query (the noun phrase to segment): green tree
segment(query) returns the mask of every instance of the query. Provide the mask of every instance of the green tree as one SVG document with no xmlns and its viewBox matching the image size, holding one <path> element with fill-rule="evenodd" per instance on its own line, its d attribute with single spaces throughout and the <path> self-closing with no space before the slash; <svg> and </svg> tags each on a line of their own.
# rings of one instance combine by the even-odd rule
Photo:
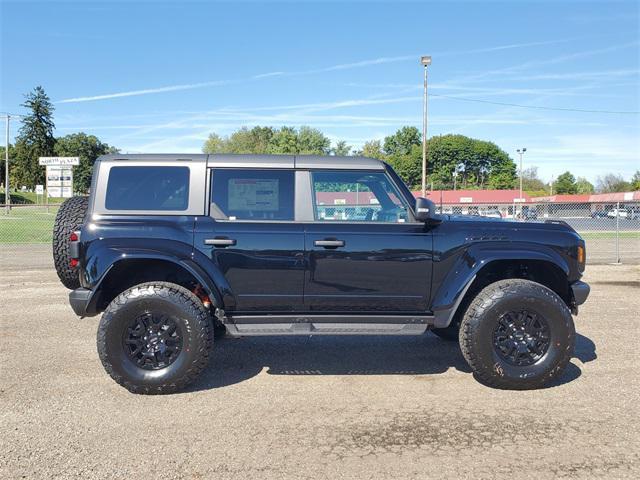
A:
<svg viewBox="0 0 640 480">
<path fill-rule="evenodd" d="M 385 159 L 394 169 L 407 185 L 410 189 L 415 189 L 420 188 L 422 176 L 422 149 L 420 145 L 413 145 L 407 154 L 394 154 L 389 156 Z"/>
<path fill-rule="evenodd" d="M 31 92 L 25 95 L 25 102 L 21 105 L 31 111 L 22 120 L 22 124 L 15 144 L 15 159 L 12 170 L 12 176 L 14 176 L 18 187 L 23 185 L 32 188 L 37 184 L 44 184 L 45 169 L 38 164 L 38 156 L 52 156 L 54 152 L 55 140 L 53 133 L 55 126 L 53 120 L 53 114 L 54 108 L 49 98 L 42 87 L 38 86 Z"/>
<path fill-rule="evenodd" d="M 299 153 L 298 142 L 298 135 L 296 129 L 292 127 L 282 127 L 275 132 L 268 146 L 267 152 L 273 154 L 295 154 Z"/>
<path fill-rule="evenodd" d="M 582 177 L 578 177 L 576 181 L 576 193 L 581 194 L 590 194 L 594 193 L 594 185 L 589 182 L 586 178 Z"/>
<path fill-rule="evenodd" d="M 640 170 L 637 170 L 632 177 L 630 185 L 631 185 L 631 190 L 634 191 L 640 190 Z"/>
<path fill-rule="evenodd" d="M 416 127 L 408 126 L 404 126 L 390 136 L 385 137 L 384 142 L 384 153 L 389 156 L 394 155 L 406 155 L 410 154 L 414 146 L 420 146 L 422 136 Z"/>
<path fill-rule="evenodd" d="M 88 193 L 91 183 L 93 166 L 97 158 L 101 155 L 118 152 L 118 150 L 100 141 L 97 137 L 80 132 L 67 135 L 56 140 L 54 150 L 55 156 L 75 156 L 80 157 L 80 164 L 73 168 L 73 185 L 75 193 Z"/>
<path fill-rule="evenodd" d="M 568 170 L 560 175 L 554 183 L 556 193 L 561 194 L 575 194 L 577 191 L 576 179 Z"/>
<path fill-rule="evenodd" d="M 5 146 L 0 146 L 0 183 L 3 187 L 3 190 L 6 184 L 5 175 Z M 9 144 L 9 152 L 10 166 L 15 158 L 15 149 L 13 144 Z M 4 203 L 4 193 L 0 195 L 0 203 Z M 11 185 L 14 187 L 16 185 Z"/>
<path fill-rule="evenodd" d="M 364 143 L 362 150 L 358 152 L 358 154 L 367 157 L 383 160 L 385 160 L 386 156 L 383 151 L 382 144 L 381 140 L 372 140 Z"/>
<path fill-rule="evenodd" d="M 337 141 L 336 146 L 332 148 L 332 154 L 338 156 L 345 156 L 349 155 L 352 148 L 351 146 L 347 145 L 346 141 Z"/>
<path fill-rule="evenodd" d="M 435 188 L 453 188 L 453 172 L 458 171 L 457 182 L 460 188 L 482 188 L 505 189 L 514 188 L 516 176 L 516 166 L 509 156 L 494 143 L 475 139 L 460 135 L 448 135 L 432 137 L 428 142 L 428 173 Z"/>
<path fill-rule="evenodd" d="M 330 139 L 317 129 L 306 126 L 301 126 L 298 135 L 298 151 L 295 153 L 302 154 L 329 155 L 331 148 L 331 143 Z"/>
<path fill-rule="evenodd" d="M 225 153 L 225 140 L 216 133 L 211 133 L 208 137 L 204 144 L 202 149 L 203 153 L 215 154 L 216 153 Z"/>
<path fill-rule="evenodd" d="M 269 143 L 274 133 L 272 127 L 263 127 L 257 126 L 250 129 L 244 127 L 231 134 L 229 138 L 225 141 L 225 153 L 248 154 L 263 154 L 267 152 Z"/>
<path fill-rule="evenodd" d="M 539 178 L 538 173 L 538 168 L 534 166 L 523 170 L 523 190 L 527 192 L 534 192 L 536 193 L 545 192 L 546 188 L 544 181 Z M 542 193 L 540 196 L 545 195 Z"/>
<path fill-rule="evenodd" d="M 630 191 L 632 188 L 631 183 L 625 181 L 621 175 L 611 173 L 597 178 L 596 183 L 598 192 L 603 193 L 608 193 L 623 192 Z"/>
</svg>

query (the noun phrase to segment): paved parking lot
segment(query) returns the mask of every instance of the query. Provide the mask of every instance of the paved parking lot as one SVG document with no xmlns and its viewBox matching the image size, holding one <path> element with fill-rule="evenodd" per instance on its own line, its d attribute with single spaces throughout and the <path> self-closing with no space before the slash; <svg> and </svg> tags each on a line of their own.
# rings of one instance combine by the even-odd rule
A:
<svg viewBox="0 0 640 480">
<path fill-rule="evenodd" d="M 592 295 L 577 319 L 578 338 L 576 355 L 561 381 L 544 390 L 524 392 L 494 391 L 475 382 L 457 347 L 430 334 L 418 337 L 343 337 L 223 339 L 216 344 L 211 366 L 189 392 L 161 397 L 134 396 L 114 383 L 104 372 L 94 349 L 97 318 L 77 319 L 67 305 L 66 293 L 48 264 L 48 251 L 32 246 L 20 255 L 0 251 L 0 477 L 5 478 L 364 478 L 368 479 L 397 478 L 640 478 L 640 390 L 638 370 L 640 270 L 638 266 L 590 266 L 585 279 L 592 284 Z"/>
</svg>

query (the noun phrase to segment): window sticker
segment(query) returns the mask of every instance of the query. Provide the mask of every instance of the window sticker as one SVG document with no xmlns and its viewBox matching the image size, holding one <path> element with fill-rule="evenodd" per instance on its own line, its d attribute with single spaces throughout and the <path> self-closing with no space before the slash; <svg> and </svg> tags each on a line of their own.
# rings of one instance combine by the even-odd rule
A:
<svg viewBox="0 0 640 480">
<path fill-rule="evenodd" d="M 271 212 L 279 210 L 279 179 L 250 179 L 236 178 L 229 180 L 228 187 L 228 206 L 231 211 L 269 211 Z"/>
</svg>

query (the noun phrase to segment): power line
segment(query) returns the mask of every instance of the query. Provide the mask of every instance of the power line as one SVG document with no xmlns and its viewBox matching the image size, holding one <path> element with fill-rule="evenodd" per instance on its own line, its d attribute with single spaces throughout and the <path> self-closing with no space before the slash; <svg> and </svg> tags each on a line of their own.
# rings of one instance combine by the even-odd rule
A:
<svg viewBox="0 0 640 480">
<path fill-rule="evenodd" d="M 429 94 L 430 96 L 446 98 L 448 99 L 462 101 L 473 102 L 515 107 L 544 110 L 561 111 L 588 113 L 619 114 L 626 114 L 635 115 L 640 114 L 640 111 L 623 111 L 601 110 L 594 110 L 570 108 L 537 106 L 509 103 L 470 98 L 457 97 L 439 94 Z"/>
</svg>

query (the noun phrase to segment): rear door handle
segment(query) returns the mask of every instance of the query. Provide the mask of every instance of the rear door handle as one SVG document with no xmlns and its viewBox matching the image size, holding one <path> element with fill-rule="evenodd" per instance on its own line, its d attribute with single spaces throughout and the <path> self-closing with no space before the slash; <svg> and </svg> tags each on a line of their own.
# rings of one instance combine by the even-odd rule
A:
<svg viewBox="0 0 640 480">
<path fill-rule="evenodd" d="M 329 248 L 333 248 L 344 247 L 346 243 L 342 240 L 323 239 L 325 240 L 318 240 L 314 241 L 314 245 L 320 247 Z"/>
<path fill-rule="evenodd" d="M 224 247 L 233 246 L 237 243 L 235 239 L 223 238 L 214 238 L 212 239 L 205 239 L 204 241 L 205 245 L 211 245 L 224 248 Z"/>
</svg>

